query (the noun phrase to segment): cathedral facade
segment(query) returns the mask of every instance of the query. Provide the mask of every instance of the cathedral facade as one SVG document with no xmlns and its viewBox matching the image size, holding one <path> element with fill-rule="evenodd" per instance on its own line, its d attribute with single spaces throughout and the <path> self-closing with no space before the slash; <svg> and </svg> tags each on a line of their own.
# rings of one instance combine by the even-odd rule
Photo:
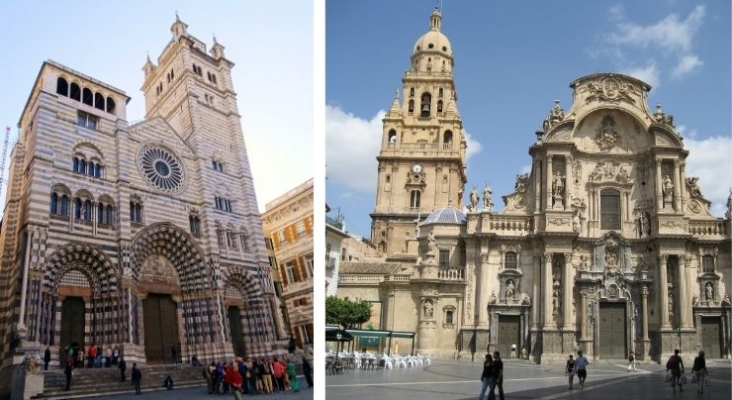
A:
<svg viewBox="0 0 732 400">
<path fill-rule="evenodd" d="M 177 18 L 171 27 L 173 36 L 155 64 L 149 58 L 143 68 L 146 120 L 129 125 L 125 107 L 130 99 L 122 90 L 50 60 L 42 65 L 19 122 L 20 137 L 12 152 L 8 192 L 0 234 L 0 300 L 3 383 L 14 356 L 24 349 L 51 347 L 53 366 L 64 365 L 66 346 L 119 348 L 127 360 L 145 364 L 171 362 L 172 347 L 185 363 L 194 355 L 201 361 L 230 359 L 235 355 L 263 356 L 276 352 L 280 327 L 274 326 L 275 303 L 259 214 L 231 76 L 232 62 L 225 57 L 223 46 L 215 41 L 209 52 L 205 44 L 187 32 L 187 25 Z"/>
<path fill-rule="evenodd" d="M 724 219 L 714 217 L 694 177 L 685 176 L 688 153 L 670 115 L 648 106 L 649 85 L 630 76 L 602 72 L 572 81 L 573 102 L 567 111 L 556 101 L 529 151 L 532 158 L 531 172 L 516 176 L 515 191 L 502 197 L 504 208 L 496 212 L 491 187 L 463 193 L 467 179 L 464 174 L 466 145 L 456 101 L 452 49 L 441 29 L 441 15 L 437 10 L 430 16 L 430 30 L 415 42 L 410 68 L 403 77 L 403 97 L 397 96 L 384 119 L 381 149 L 378 159 L 378 191 L 372 219 L 372 238 L 382 257 L 365 263 L 344 263 L 337 296 L 366 299 L 380 307 L 382 329 L 416 332 L 416 352 L 442 357 L 463 357 L 496 350 L 539 361 L 560 361 L 580 349 L 593 359 L 625 359 L 632 350 L 641 359 L 659 362 L 678 348 L 688 355 L 702 348 L 709 358 L 730 358 L 732 268 L 730 239 L 732 196 Z"/>
</svg>

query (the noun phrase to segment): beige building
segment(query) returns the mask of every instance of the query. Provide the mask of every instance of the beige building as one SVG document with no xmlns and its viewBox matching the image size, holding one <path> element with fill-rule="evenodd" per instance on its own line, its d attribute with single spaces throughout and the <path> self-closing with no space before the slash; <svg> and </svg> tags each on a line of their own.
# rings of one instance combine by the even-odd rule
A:
<svg viewBox="0 0 732 400">
<path fill-rule="evenodd" d="M 264 233 L 271 241 L 277 264 L 277 270 L 282 288 L 281 297 L 286 313 L 284 317 L 286 327 L 300 349 L 312 345 L 313 335 L 313 278 L 314 274 L 313 243 L 313 180 L 311 179 L 265 205 L 266 210 L 262 215 Z"/>
<path fill-rule="evenodd" d="M 502 196 L 504 209 L 496 211 L 490 186 L 466 194 L 467 213 L 463 208 L 465 141 L 454 95 L 452 47 L 441 30 L 441 14 L 436 10 L 430 17 L 430 29 L 415 42 L 410 69 L 404 74 L 401 98 L 398 94 L 384 119 L 375 209 L 372 216 L 372 236 L 382 256 L 378 261 L 341 263 L 338 296 L 370 300 L 379 306 L 381 329 L 416 332 L 416 352 L 443 357 L 465 356 L 496 350 L 508 355 L 513 345 L 537 362 L 560 361 L 580 347 L 593 359 L 625 359 L 631 350 L 644 360 L 663 361 L 677 347 L 688 355 L 703 347 L 708 358 L 730 358 L 732 268 L 730 239 L 732 195 L 725 220 L 713 217 L 694 177 L 685 176 L 688 153 L 670 115 L 648 106 L 649 85 L 633 77 L 612 73 L 600 73 L 579 78 L 570 84 L 574 100 L 567 111 L 556 101 L 529 151 L 532 158 L 531 173 L 517 176 L 514 192 Z"/>
<path fill-rule="evenodd" d="M 146 107 L 146 119 L 129 126 L 125 107 L 131 98 L 118 88 L 52 61 L 43 62 L 19 121 L 20 137 L 11 154 L 7 197 L 0 234 L 0 338 L 3 366 L 0 381 L 5 388 L 12 369 L 12 355 L 20 350 L 51 347 L 53 367 L 66 362 L 58 357 L 65 346 L 74 345 L 85 348 L 93 344 L 108 349 L 118 345 L 129 362 L 148 364 L 169 362 L 174 345 L 183 361 L 195 355 L 202 361 L 229 359 L 235 354 L 266 355 L 275 352 L 278 339 L 273 322 L 274 298 L 255 194 L 231 74 L 234 64 L 225 57 L 224 46 L 215 42 L 211 48 L 187 32 L 187 24 L 177 19 L 171 26 L 172 38 L 155 63 L 147 59 L 142 86 Z"/>
</svg>

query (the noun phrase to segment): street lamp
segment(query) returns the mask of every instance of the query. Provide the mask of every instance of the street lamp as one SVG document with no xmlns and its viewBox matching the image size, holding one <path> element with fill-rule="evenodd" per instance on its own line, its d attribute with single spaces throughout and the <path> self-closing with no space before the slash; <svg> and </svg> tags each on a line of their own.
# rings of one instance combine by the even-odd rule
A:
<svg viewBox="0 0 732 400">
<path fill-rule="evenodd" d="M 336 366 L 336 371 L 338 370 L 339 362 L 338 358 L 339 358 L 340 347 L 341 343 L 342 335 L 339 331 L 336 335 L 337 339 L 337 348 L 335 364 Z"/>
</svg>

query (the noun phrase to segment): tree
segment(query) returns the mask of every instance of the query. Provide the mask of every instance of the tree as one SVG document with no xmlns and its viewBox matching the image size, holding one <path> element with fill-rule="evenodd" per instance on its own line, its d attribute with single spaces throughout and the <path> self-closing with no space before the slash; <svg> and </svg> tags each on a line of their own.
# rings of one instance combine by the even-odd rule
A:
<svg viewBox="0 0 732 400">
<path fill-rule="evenodd" d="M 326 299 L 326 323 L 338 325 L 344 330 L 353 328 L 366 322 L 371 318 L 371 303 L 366 300 L 351 301 L 348 297 L 344 298 L 339 298 L 331 296 Z"/>
</svg>

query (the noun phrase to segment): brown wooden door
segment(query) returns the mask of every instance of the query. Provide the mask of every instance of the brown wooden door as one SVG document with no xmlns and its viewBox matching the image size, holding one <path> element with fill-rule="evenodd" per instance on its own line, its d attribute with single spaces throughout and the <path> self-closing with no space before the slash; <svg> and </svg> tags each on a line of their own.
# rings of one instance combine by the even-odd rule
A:
<svg viewBox="0 0 732 400">
<path fill-rule="evenodd" d="M 702 345 L 702 349 L 705 349 L 706 357 L 713 358 L 722 358 L 722 348 L 721 344 L 722 338 L 720 326 L 721 325 L 721 321 L 720 317 L 702 317 L 701 321 Z"/>
<path fill-rule="evenodd" d="M 80 297 L 68 297 L 63 300 L 61 314 L 60 351 L 60 364 L 62 368 L 65 367 L 67 354 L 65 350 L 66 346 L 70 346 L 77 344 L 80 349 L 84 347 L 85 310 L 85 305 L 84 300 Z"/>
<path fill-rule="evenodd" d="M 242 326 L 241 315 L 239 307 L 234 306 L 230 306 L 227 311 L 228 313 L 229 324 L 231 335 L 232 346 L 236 356 L 246 357 L 246 351 L 244 341 L 243 328 Z"/>
<path fill-rule="evenodd" d="M 158 294 L 149 294 L 147 298 L 143 301 L 144 319 L 145 345 L 145 355 L 147 359 L 147 363 L 167 363 L 172 362 L 172 347 L 175 346 L 180 358 L 180 348 L 178 332 L 178 326 L 176 306 L 170 295 Z"/>
<path fill-rule="evenodd" d="M 517 349 L 521 347 L 520 338 L 520 316 L 508 315 L 499 315 L 498 332 L 498 341 L 496 350 L 498 350 L 503 358 L 508 358 L 511 350 L 511 346 L 515 344 Z"/>
<path fill-rule="evenodd" d="M 599 347 L 599 356 L 604 359 L 625 359 L 628 355 L 626 351 L 626 304 L 623 302 L 602 302 L 600 306 Z"/>
</svg>

